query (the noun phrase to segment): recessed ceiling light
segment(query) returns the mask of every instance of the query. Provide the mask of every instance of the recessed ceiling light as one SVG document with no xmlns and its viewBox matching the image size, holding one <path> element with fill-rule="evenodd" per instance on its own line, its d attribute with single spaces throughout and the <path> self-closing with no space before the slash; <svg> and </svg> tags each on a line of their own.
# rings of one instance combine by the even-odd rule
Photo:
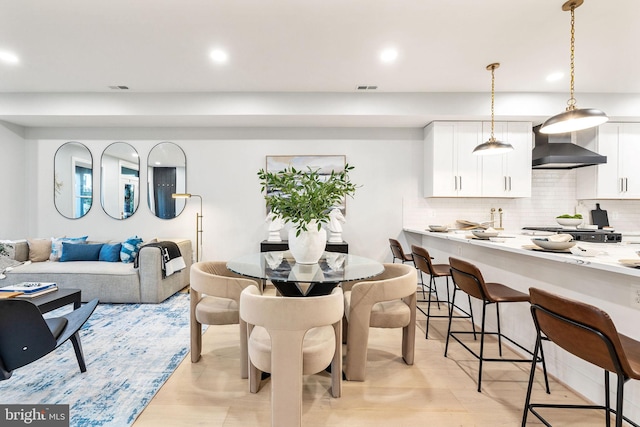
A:
<svg viewBox="0 0 640 427">
<path fill-rule="evenodd" d="M 392 48 L 388 48 L 388 49 L 383 50 L 380 55 L 380 61 L 388 63 L 393 62 L 397 59 L 398 55 L 398 51 L 396 49 Z"/>
<path fill-rule="evenodd" d="M 546 79 L 549 83 L 550 82 L 558 81 L 564 77 L 564 73 L 562 72 L 555 72 L 550 74 L 546 77 Z"/>
<path fill-rule="evenodd" d="M 18 57 L 14 54 L 10 52 L 4 51 L 0 51 L 0 61 L 11 64 L 15 64 L 19 62 L 19 61 Z"/>
<path fill-rule="evenodd" d="M 219 63 L 226 63 L 228 59 L 228 54 L 224 51 L 220 49 L 215 49 L 210 53 L 210 57 L 214 62 Z"/>
</svg>

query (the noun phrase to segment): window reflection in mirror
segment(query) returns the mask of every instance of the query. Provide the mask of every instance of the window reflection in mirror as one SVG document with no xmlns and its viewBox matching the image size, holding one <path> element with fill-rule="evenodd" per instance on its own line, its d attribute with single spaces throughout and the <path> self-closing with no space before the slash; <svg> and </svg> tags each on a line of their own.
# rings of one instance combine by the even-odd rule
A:
<svg viewBox="0 0 640 427">
<path fill-rule="evenodd" d="M 106 214 L 115 219 L 126 219 L 135 213 L 139 204 L 139 180 L 140 170 L 138 153 L 130 144 L 123 142 L 115 142 L 107 147 L 102 154 L 101 165 L 101 205 Z"/>
<path fill-rule="evenodd" d="M 172 193 L 186 193 L 186 157 L 182 149 L 172 142 L 162 142 L 153 147 L 149 154 L 147 163 L 148 167 L 147 175 L 148 179 L 147 185 L 148 193 L 147 201 L 150 210 L 157 217 L 163 219 L 173 219 L 184 210 L 186 199 L 175 199 L 171 197 Z"/>
<path fill-rule="evenodd" d="M 72 141 L 64 144 L 58 148 L 54 157 L 54 204 L 59 213 L 70 220 L 80 218 L 87 214 L 92 205 L 93 188 L 92 175 L 93 162 L 91 153 L 87 147 L 81 143 Z"/>
</svg>

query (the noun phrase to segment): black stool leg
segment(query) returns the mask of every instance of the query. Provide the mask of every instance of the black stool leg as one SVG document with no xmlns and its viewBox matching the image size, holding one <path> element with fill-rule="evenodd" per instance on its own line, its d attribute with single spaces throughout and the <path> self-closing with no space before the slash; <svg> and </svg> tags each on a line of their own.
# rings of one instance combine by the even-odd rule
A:
<svg viewBox="0 0 640 427">
<path fill-rule="evenodd" d="M 527 390 L 522 421 L 521 426 L 525 427 L 526 425 L 528 415 L 531 396 L 534 379 L 536 367 L 536 359 L 539 349 L 541 349 L 541 336 L 538 331 L 534 351 Z"/>
<path fill-rule="evenodd" d="M 445 347 L 444 356 L 445 357 L 447 357 L 447 355 L 449 340 L 451 331 L 452 321 L 453 309 L 452 307 L 449 311 L 449 318 L 447 334 Z M 453 301 L 455 301 L 456 289 L 456 287 L 454 287 L 453 294 Z"/>
<path fill-rule="evenodd" d="M 502 357 L 502 337 L 500 323 L 499 307 L 499 303 L 495 303 L 496 305 L 496 311 L 498 338 L 499 355 Z"/>
<path fill-rule="evenodd" d="M 481 329 L 480 333 L 481 337 L 479 360 L 478 386 L 477 391 L 481 392 L 482 369 L 483 367 L 484 355 L 483 350 L 484 352 L 485 330 L 485 321 L 487 302 L 483 303 L 483 308 L 481 324 Z"/>
</svg>

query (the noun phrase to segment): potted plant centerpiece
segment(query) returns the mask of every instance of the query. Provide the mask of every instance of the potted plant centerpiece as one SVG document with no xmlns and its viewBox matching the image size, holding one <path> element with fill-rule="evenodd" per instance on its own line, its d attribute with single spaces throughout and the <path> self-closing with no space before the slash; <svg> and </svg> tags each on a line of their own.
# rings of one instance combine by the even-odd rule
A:
<svg viewBox="0 0 640 427">
<path fill-rule="evenodd" d="M 341 172 L 332 171 L 330 175 L 321 174 L 319 169 L 298 170 L 290 166 L 281 171 L 269 172 L 261 169 L 258 173 L 264 198 L 276 218 L 280 218 L 283 222 L 292 224 L 289 234 L 289 248 L 296 262 L 302 264 L 314 264 L 318 262 L 324 250 L 326 243 L 326 232 L 321 226 L 330 220 L 329 214 L 332 209 L 341 204 L 346 196 L 354 196 L 357 186 L 350 181 L 349 172 L 355 168 L 347 163 Z"/>
</svg>

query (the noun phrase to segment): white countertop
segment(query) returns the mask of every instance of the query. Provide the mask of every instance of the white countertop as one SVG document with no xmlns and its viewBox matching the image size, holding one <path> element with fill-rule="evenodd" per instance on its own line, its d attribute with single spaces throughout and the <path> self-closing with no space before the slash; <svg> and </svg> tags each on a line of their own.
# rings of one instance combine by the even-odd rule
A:
<svg viewBox="0 0 640 427">
<path fill-rule="evenodd" d="M 586 257 L 565 253 L 557 253 L 532 250 L 524 247 L 534 245 L 531 241 L 532 235 L 524 235 L 522 230 L 512 231 L 501 231 L 500 236 L 506 237 L 505 243 L 495 242 L 475 238 L 470 231 L 462 231 L 458 230 L 446 232 L 432 232 L 427 229 L 418 227 L 404 227 L 403 231 L 441 239 L 445 239 L 457 242 L 485 247 L 558 262 L 571 264 L 633 276 L 640 277 L 640 268 L 627 267 L 619 262 L 620 259 L 640 259 L 636 252 L 640 249 L 640 245 L 624 243 L 603 243 L 579 242 L 578 245 L 586 249 L 592 249 L 601 252 L 594 257 Z"/>
</svg>

